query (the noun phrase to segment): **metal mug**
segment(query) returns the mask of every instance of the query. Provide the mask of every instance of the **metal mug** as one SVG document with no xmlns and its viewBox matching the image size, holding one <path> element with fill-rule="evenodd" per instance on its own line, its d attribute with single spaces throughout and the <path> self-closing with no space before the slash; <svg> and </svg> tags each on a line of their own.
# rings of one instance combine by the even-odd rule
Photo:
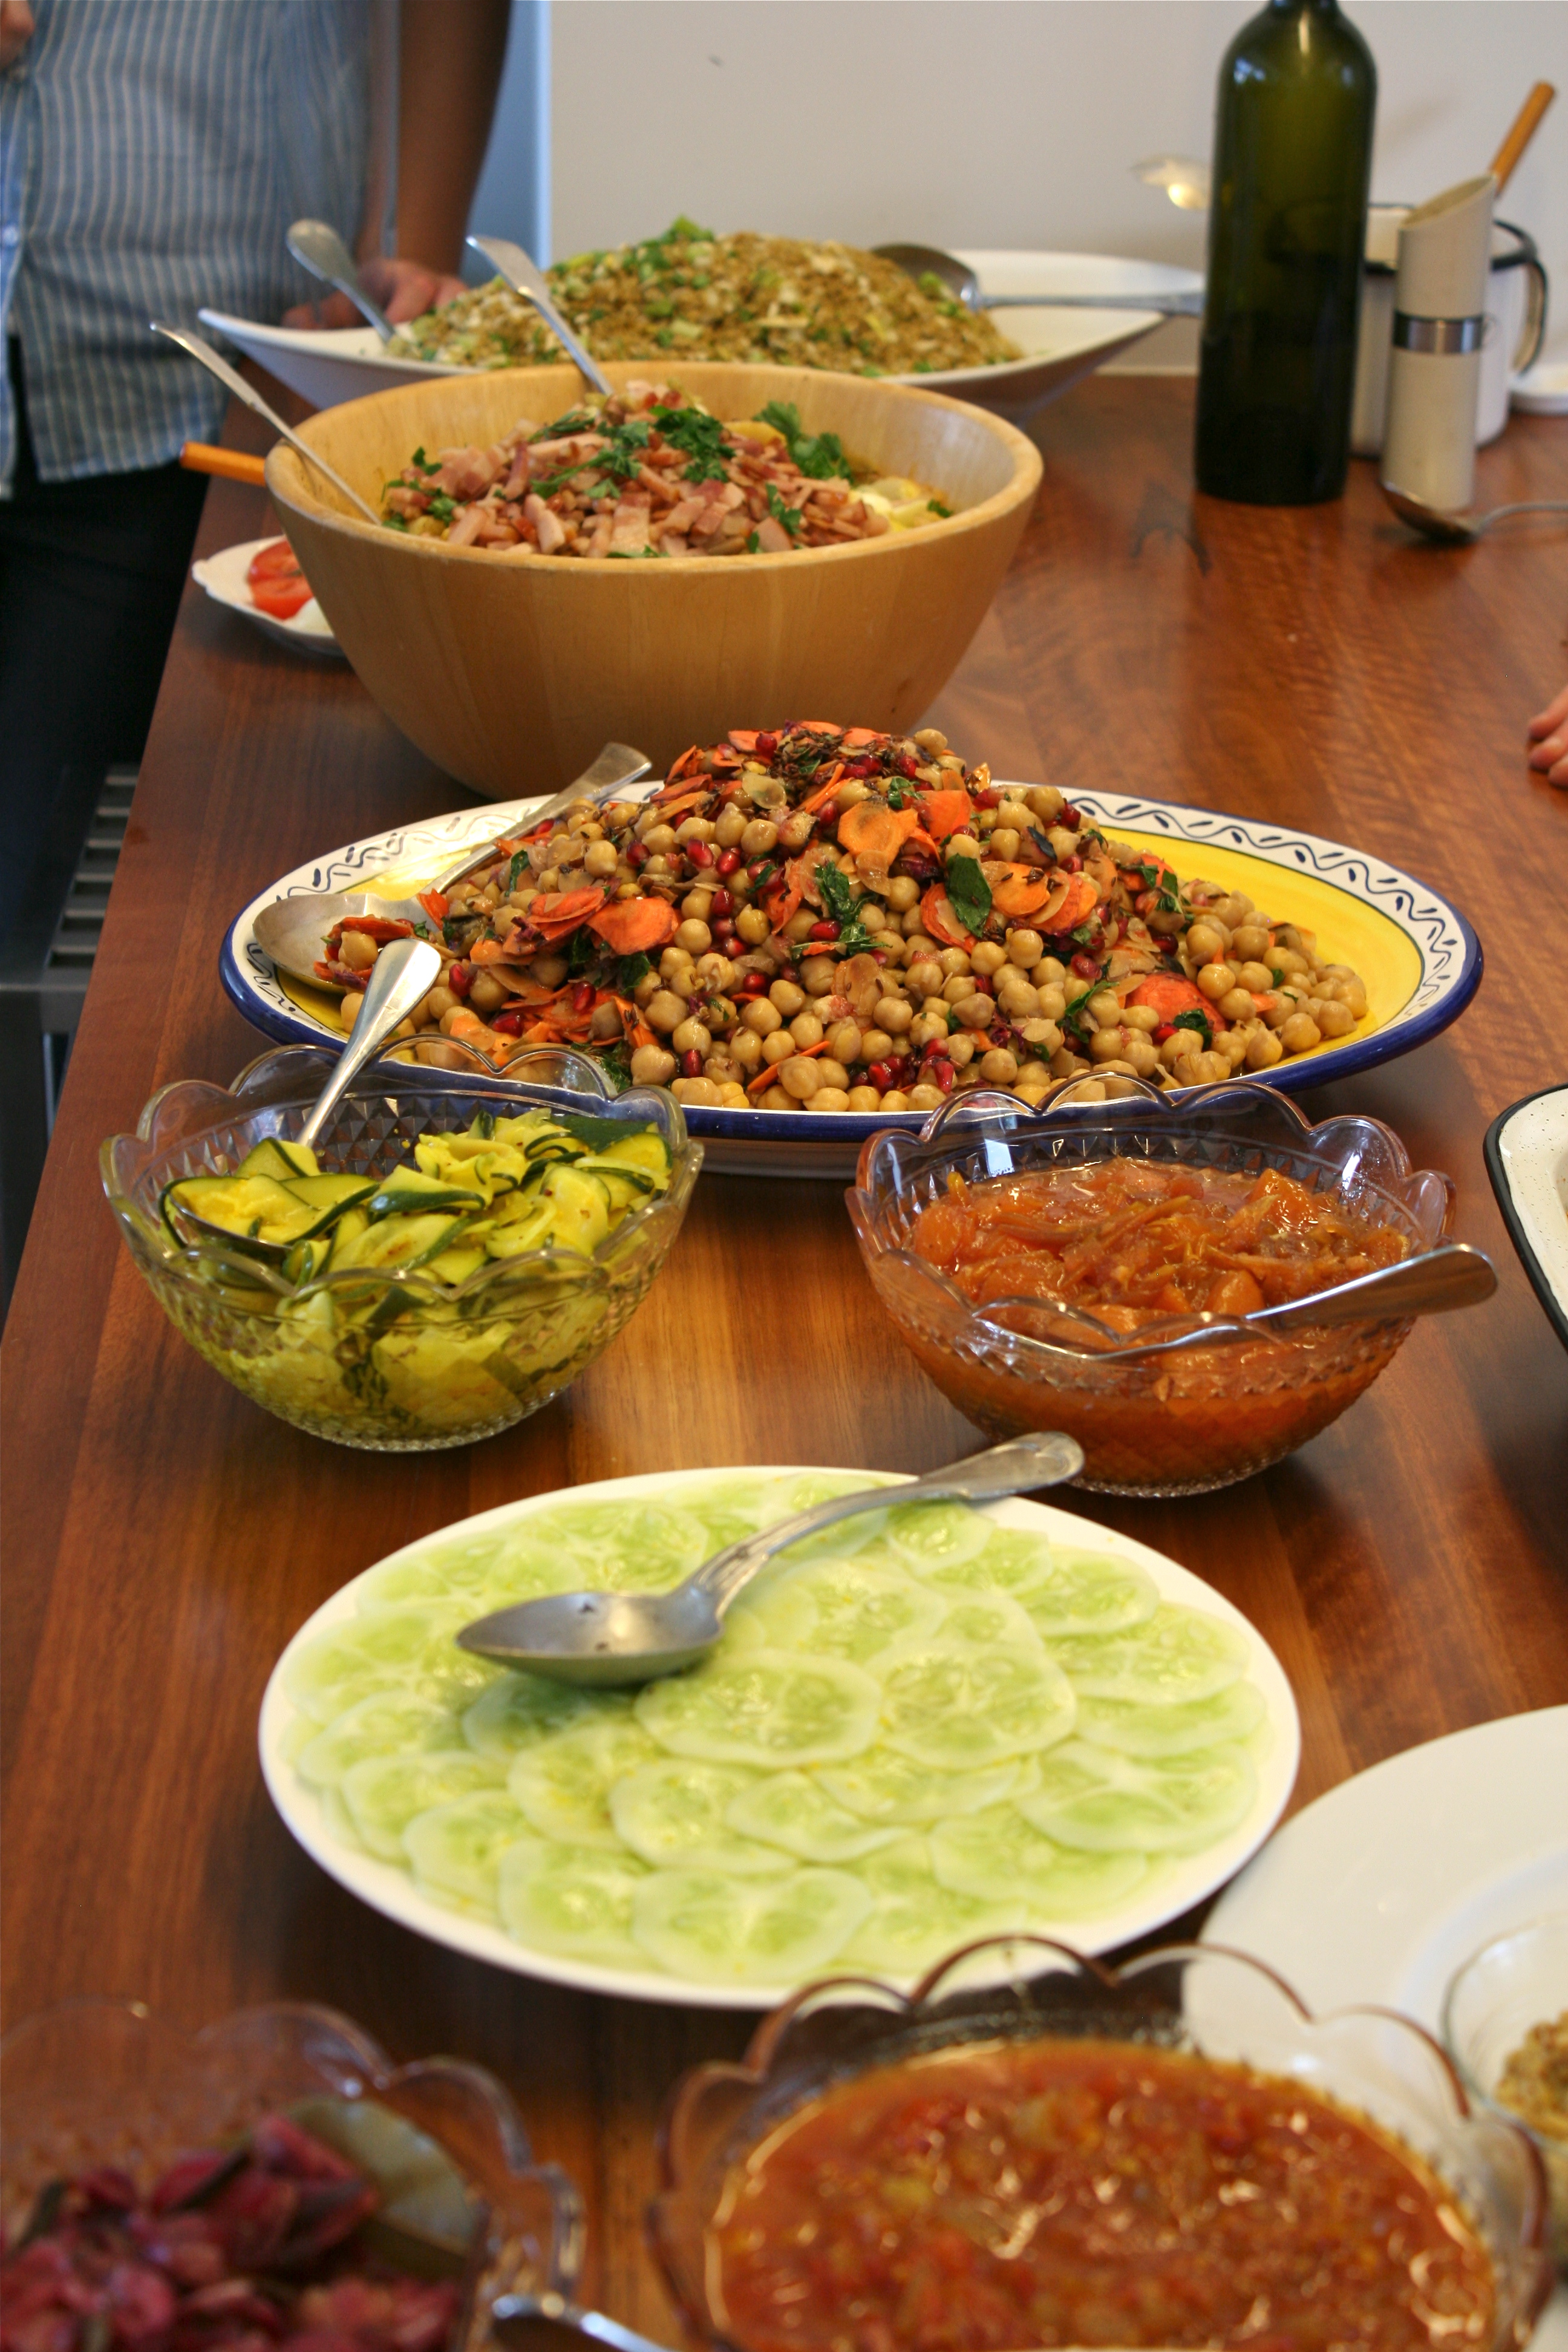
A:
<svg viewBox="0 0 1568 2352">
<path fill-rule="evenodd" d="M 1519 226 L 1498 219 L 1494 225 L 1476 431 L 1478 447 L 1498 437 L 1508 420 L 1510 377 L 1526 370 L 1538 354 L 1545 335 L 1548 281 L 1533 238 Z M 1350 446 L 1356 456 L 1377 456 L 1384 440 L 1400 226 L 1411 207 L 1402 205 L 1373 205 L 1368 212 Z"/>
</svg>

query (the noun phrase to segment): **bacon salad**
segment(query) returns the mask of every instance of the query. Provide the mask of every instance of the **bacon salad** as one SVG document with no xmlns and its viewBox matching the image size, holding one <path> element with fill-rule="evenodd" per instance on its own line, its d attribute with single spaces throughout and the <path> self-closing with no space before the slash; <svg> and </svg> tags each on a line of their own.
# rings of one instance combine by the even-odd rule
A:
<svg viewBox="0 0 1568 2352">
<path fill-rule="evenodd" d="M 384 518 L 392 528 L 453 546 L 554 556 L 632 559 L 785 552 L 836 545 L 935 523 L 952 511 L 934 490 L 853 464 L 836 435 L 805 433 L 794 404 L 769 403 L 757 418 L 726 425 L 669 385 L 635 383 L 610 398 L 593 398 L 543 426 L 523 419 L 495 445 L 415 453 L 408 467 L 383 491 Z"/>
<path fill-rule="evenodd" d="M 466 881 L 422 901 L 446 967 L 407 1032 L 420 1058 L 446 1060 L 448 1041 L 500 1066 L 528 1045 L 567 1045 L 599 1055 L 622 1080 L 667 1085 L 686 1103 L 787 1111 L 934 1109 L 956 1087 L 999 1086 L 1035 1104 L 1060 1079 L 1144 1077 L 1167 1087 L 1257 1073 L 1353 1030 L 1368 1011 L 1365 985 L 1349 966 L 1328 961 L 1311 932 L 1261 912 L 1245 894 L 1179 877 L 1164 858 L 1111 838 L 1051 786 L 996 785 L 984 763 L 971 770 L 935 729 L 907 737 L 804 721 L 773 730 L 733 730 L 721 743 L 688 750 L 647 803 L 576 803 L 563 816 L 505 840 Z M 321 976 L 343 989 L 347 1024 L 380 944 L 411 927 L 350 917 L 330 934 Z"/>
</svg>

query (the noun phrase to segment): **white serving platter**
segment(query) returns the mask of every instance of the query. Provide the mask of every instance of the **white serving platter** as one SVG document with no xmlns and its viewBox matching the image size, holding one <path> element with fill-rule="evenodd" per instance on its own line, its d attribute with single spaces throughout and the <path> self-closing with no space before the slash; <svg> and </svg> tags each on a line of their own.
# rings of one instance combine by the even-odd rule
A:
<svg viewBox="0 0 1568 2352">
<path fill-rule="evenodd" d="M 1073 803 L 1110 833 L 1169 852 L 1184 880 L 1200 874 L 1248 892 L 1276 918 L 1311 927 L 1367 980 L 1373 1012 L 1350 1036 L 1274 1066 L 1268 1082 L 1285 1092 L 1329 1083 L 1410 1051 L 1436 1035 L 1460 1013 L 1480 982 L 1480 945 L 1463 915 L 1425 885 L 1364 852 L 1265 822 L 1124 794 L 1079 792 Z M 273 1040 L 315 1044 L 342 1035 L 322 997 L 312 1009 L 303 992 L 286 989 L 254 937 L 256 915 L 278 897 L 364 888 L 376 876 L 396 869 L 400 894 L 470 843 L 478 846 L 495 832 L 500 805 L 491 803 L 351 843 L 281 877 L 241 910 L 225 936 L 219 964 L 222 984 L 243 1015 Z M 825 1113 L 691 1108 L 686 1124 L 702 1141 L 710 1171 L 840 1179 L 851 1175 L 865 1137 L 892 1124 L 918 1130 L 926 1114 Z M 506 803 L 510 823 L 527 823 L 517 803 Z"/>
<path fill-rule="evenodd" d="M 274 640 L 305 654 L 340 659 L 345 657 L 314 596 L 298 613 L 286 620 L 262 611 L 253 602 L 247 576 L 250 563 L 262 549 L 275 543 L 279 533 L 267 538 L 236 544 L 192 563 L 192 575 L 214 601 L 237 613 Z"/>
<path fill-rule="evenodd" d="M 1513 1245 L 1544 1309 L 1563 1344 L 1568 1347 L 1568 1083 L 1527 1097 L 1502 1112 L 1489 1129 L 1483 1144 L 1488 1172 Z"/>
<path fill-rule="evenodd" d="M 333 1595 L 295 1634 L 269 1677 L 258 1724 L 261 1768 L 270 1794 L 288 1828 L 323 1869 L 372 1907 L 439 1944 L 511 1971 L 623 1998 L 752 2011 L 772 2007 L 796 1988 L 793 1984 L 730 1986 L 604 1968 L 526 1948 L 496 1927 L 430 1902 L 406 1874 L 334 1836 L 319 1797 L 288 1760 L 298 1714 L 283 1685 L 290 1658 L 311 1637 L 353 1616 L 368 1570 Z M 1266 1840 L 1288 1801 L 1300 1761 L 1300 1722 L 1291 1688 L 1277 1656 L 1244 1616 L 1209 1585 L 1158 1551 L 1065 1511 L 1019 1499 L 987 1507 L 988 1517 L 1081 1547 L 1088 1528 L 1096 1550 L 1136 1562 L 1153 1578 L 1163 1600 L 1197 1608 L 1236 1627 L 1249 1646 L 1248 1674 L 1265 1699 L 1272 1740 L 1258 1764 L 1258 1791 L 1252 1811 L 1236 1830 L 1201 1853 L 1175 1859 L 1141 1895 L 1112 1910 L 1063 1925 L 1064 1939 L 1091 1953 L 1111 1949 L 1176 1917 L 1227 1880 Z M 574 1504 L 609 1498 L 671 1497 L 721 1475 L 767 1478 L 824 1475 L 798 1465 L 647 1475 L 573 1487 Z M 564 1496 L 557 1490 L 508 1504 L 437 1531 L 388 1557 L 400 1561 L 461 1535 L 510 1527 L 560 1505 Z M 907 1481 L 900 1475 L 869 1472 L 866 1482 L 895 1489 Z"/>
<path fill-rule="evenodd" d="M 1293 1818 L 1223 1895 L 1203 1929 L 1203 1940 L 1239 1949 L 1274 1968 L 1315 2012 L 1369 2004 L 1394 2007 L 1436 2034 L 1446 1984 L 1471 1953 L 1494 1938 L 1568 1904 L 1568 1705 L 1485 1723 L 1407 1750 L 1340 1784 Z M 1568 2288 L 1560 2285 L 1531 2342 L 1533 2352 L 1568 2352 Z"/>
<path fill-rule="evenodd" d="M 965 251 L 958 256 L 978 272 L 984 291 L 996 294 L 1083 293 L 1127 295 L 1126 310 L 1078 310 L 1044 304 L 998 312 L 997 324 L 1025 356 L 999 366 L 893 378 L 976 403 L 1016 421 L 1026 417 L 1163 323 L 1162 315 L 1139 307 L 1139 295 L 1193 290 L 1203 282 L 1197 273 L 1168 265 L 1099 255 L 1017 250 Z M 389 357 L 371 327 L 318 331 L 279 328 L 203 309 L 199 318 L 315 407 L 328 407 L 379 390 L 465 372 L 456 368 Z"/>
</svg>

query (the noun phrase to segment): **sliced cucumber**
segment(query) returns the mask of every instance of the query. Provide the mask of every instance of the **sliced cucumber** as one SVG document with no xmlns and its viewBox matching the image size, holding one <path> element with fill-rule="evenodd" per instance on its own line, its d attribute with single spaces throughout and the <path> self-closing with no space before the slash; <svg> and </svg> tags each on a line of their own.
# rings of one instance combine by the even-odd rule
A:
<svg viewBox="0 0 1568 2352">
<path fill-rule="evenodd" d="M 631 1938 L 633 1902 L 651 1874 L 624 1848 L 614 1853 L 547 1843 L 513 1845 L 500 1859 L 496 1899 L 502 1925 L 524 1947 L 620 1969 L 646 1969 L 647 1956 Z"/>
<path fill-rule="evenodd" d="M 1061 1845 L 1098 1853 L 1194 1852 L 1212 1844 L 1239 1824 L 1251 1810 L 1257 1795 L 1257 1776 L 1246 1749 L 1237 1745 L 1204 1749 L 1155 1767 L 1076 1738 L 1042 1762 L 1040 1786 L 1016 1800 L 1016 1809 L 1028 1822 Z"/>
<path fill-rule="evenodd" d="M 649 1501 L 629 1500 L 621 1502 L 566 1505 L 529 1520 L 527 1533 L 534 1549 L 563 1555 L 576 1562 L 571 1589 L 659 1591 L 677 1583 L 708 1557 L 711 1548 L 701 1520 L 678 1505 L 664 1506 Z"/>
<path fill-rule="evenodd" d="M 499 1869 L 504 1853 L 522 1841 L 537 1845 L 525 1818 L 505 1790 L 486 1788 L 417 1813 L 405 1826 L 402 1841 L 416 1883 L 438 1898 L 450 1898 L 493 1916 L 497 1912 Z"/>
<path fill-rule="evenodd" d="M 1261 1693 L 1249 1682 L 1238 1681 L 1209 1699 L 1161 1706 L 1094 1698 L 1080 1698 L 1076 1731 L 1079 1737 L 1100 1747 L 1150 1761 L 1187 1755 L 1194 1750 L 1247 1738 L 1263 1724 L 1267 1710 Z"/>
<path fill-rule="evenodd" d="M 338 1786 L 366 1850 L 387 1859 L 404 1861 L 403 1831 L 418 1813 L 498 1783 L 498 1768 L 467 1748 L 369 1757 L 349 1768 Z"/>
<path fill-rule="evenodd" d="M 1159 1591 L 1152 1577 L 1137 1564 L 1106 1555 L 1058 1553 L 1046 1578 L 1027 1593 L 1023 1603 L 1042 1636 L 1053 1643 L 1059 1636 L 1110 1635 L 1145 1622 L 1153 1616 L 1159 1605 Z"/>
<path fill-rule="evenodd" d="M 681 1676 L 654 1683 L 640 1692 L 635 1709 L 643 1727 L 664 1748 L 679 1755 L 776 1769 L 842 1759 L 867 1748 L 874 1737 L 882 1695 L 878 1684 L 861 1669 L 832 1657 L 806 1659 L 787 1652 L 764 1649 L 724 1655 Z"/>
<path fill-rule="evenodd" d="M 926 1642 L 898 1645 L 877 1663 L 882 1678 L 881 1739 L 917 1763 L 951 1771 L 969 1770 L 1044 1748 L 1068 1736 L 1076 1715 L 1076 1699 L 1065 1673 L 1042 1651 L 1029 1653 L 944 1641 L 941 1635 Z"/>
<path fill-rule="evenodd" d="M 609 1795 L 610 1817 L 623 1842 L 650 1865 L 716 1872 L 744 1877 L 776 1875 L 791 1867 L 786 1855 L 729 1825 L 729 1809 L 752 1783 L 755 1776 L 742 1768 L 667 1758 L 634 1771 L 616 1782 Z"/>
<path fill-rule="evenodd" d="M 565 1844 L 624 1852 L 608 1807 L 609 1793 L 620 1779 L 658 1758 L 658 1747 L 630 1715 L 588 1722 L 551 1736 L 524 1749 L 512 1762 L 507 1786 L 536 1832 Z"/>
<path fill-rule="evenodd" d="M 1025 1657 L 1040 1655 L 1042 1647 L 1039 1635 L 1023 1607 L 1005 1594 L 994 1591 L 948 1599 L 938 1630 L 942 1647 L 962 1643 L 973 1648 L 1009 1649 Z"/>
<path fill-rule="evenodd" d="M 395 1688 L 374 1693 L 336 1716 L 301 1748 L 296 1764 L 302 1779 L 318 1789 L 339 1785 L 350 1768 L 367 1758 L 458 1748 L 462 1738 L 459 1716 L 439 1700 Z"/>
<path fill-rule="evenodd" d="M 843 1871 L 807 1868 L 777 1879 L 739 1883 L 720 1874 L 674 1870 L 655 1872 L 637 1888 L 632 1909 L 632 1935 L 644 1951 L 673 1974 L 706 1982 L 793 1982 L 813 1974 L 832 1960 L 871 1912 L 872 1896 L 859 1878 Z"/>
<path fill-rule="evenodd" d="M 772 1577 L 757 1589 L 747 1605 L 778 1644 L 811 1655 L 831 1655 L 863 1664 L 895 1640 L 931 1632 L 945 1614 L 942 1598 L 895 1566 L 876 1567 L 856 1559 L 827 1559 Z"/>
<path fill-rule="evenodd" d="M 994 1532 L 993 1523 L 969 1506 L 959 1502 L 929 1502 L 891 1507 L 886 1527 L 886 1539 L 919 1574 L 949 1567 L 974 1557 L 987 1545 Z"/>
<path fill-rule="evenodd" d="M 1024 1598 L 1049 1576 L 1053 1564 L 1052 1548 L 1045 1538 L 1020 1530 L 993 1528 L 983 1546 L 962 1559 L 943 1561 L 920 1570 L 925 1581 L 953 1597 L 995 1593 L 1017 1600 Z"/>
<path fill-rule="evenodd" d="M 817 1778 L 828 1795 L 860 1819 L 875 1825 L 916 1826 L 978 1811 L 1005 1799 L 1019 1784 L 1026 1765 L 1014 1757 L 976 1770 L 954 1773 L 935 1769 L 879 1745 L 846 1764 L 823 1769 Z"/>
<path fill-rule="evenodd" d="M 504 1672 L 482 1692 L 462 1718 L 462 1736 L 476 1752 L 509 1767 L 516 1757 L 562 1731 L 588 1721 L 630 1720 L 630 1700 L 606 1704 L 604 1695 L 555 1682 L 541 1675 Z"/>
<path fill-rule="evenodd" d="M 426 1697 L 458 1699 L 466 1692 L 470 1699 L 496 1675 L 497 1668 L 458 1649 L 451 1636 L 465 1617 L 448 1605 L 412 1604 L 364 1610 L 357 1617 L 319 1634 L 290 1657 L 284 1685 L 295 1705 L 324 1725 L 372 1693 L 394 1690 Z"/>
<path fill-rule="evenodd" d="M 317 1180 L 319 1164 L 315 1152 L 310 1146 L 276 1138 L 268 1138 L 258 1142 L 246 1156 L 237 1172 L 242 1176 L 264 1176 L 281 1181 L 303 1179 Z"/>
<path fill-rule="evenodd" d="M 1068 1850 L 1037 1831 L 1013 1805 L 1004 1805 L 933 1828 L 929 1839 L 933 1871 L 940 1883 L 954 1891 L 990 1902 L 1023 1901 L 1031 1927 L 1081 1916 L 1122 1902 L 1148 1874 L 1148 1860 L 1140 1853 L 1088 1853 Z"/>
<path fill-rule="evenodd" d="M 840 1804 L 813 1774 L 795 1770 L 759 1778 L 749 1775 L 728 1806 L 726 1818 L 731 1827 L 751 1839 L 760 1839 L 808 1863 L 847 1866 L 889 1843 L 900 1834 L 895 1827 L 876 1827 Z"/>
<path fill-rule="evenodd" d="M 1027 1906 L 1016 1890 L 1005 1900 L 990 1902 L 943 1886 L 932 1871 L 927 1838 L 905 1834 L 864 1863 L 858 1874 L 872 1897 L 873 1909 L 839 1957 L 844 1965 L 910 1976 L 968 1942 L 1024 1928 Z"/>
<path fill-rule="evenodd" d="M 1081 1696 L 1153 1705 L 1185 1703 L 1212 1697 L 1243 1676 L 1250 1654 L 1246 1638 L 1229 1623 L 1181 1605 L 1166 1604 L 1142 1623 L 1121 1633 L 1102 1637 L 1052 1637 L 1048 1646 Z"/>
</svg>

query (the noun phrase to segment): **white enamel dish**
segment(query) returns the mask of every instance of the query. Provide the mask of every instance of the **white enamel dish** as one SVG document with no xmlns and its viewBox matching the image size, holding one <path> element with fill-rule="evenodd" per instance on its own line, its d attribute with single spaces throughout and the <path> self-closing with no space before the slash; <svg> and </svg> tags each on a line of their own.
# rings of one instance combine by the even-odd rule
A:
<svg viewBox="0 0 1568 2352">
<path fill-rule="evenodd" d="M 1203 282 L 1197 273 L 1168 265 L 1089 254 L 997 250 L 964 252 L 958 257 L 977 271 L 985 292 L 1127 294 L 1127 310 L 1077 310 L 1043 305 L 998 312 L 1000 329 L 1025 356 L 1004 365 L 891 378 L 974 402 L 1018 422 L 1165 322 L 1161 314 L 1138 308 L 1137 296 L 1193 290 Z M 203 309 L 199 317 L 301 397 L 322 408 L 395 386 L 460 373 L 461 369 L 389 357 L 371 327 L 317 331 L 272 327 Z"/>
<path fill-rule="evenodd" d="M 524 1948 L 495 1926 L 430 1902 L 404 1871 L 345 1843 L 329 1827 L 320 1798 L 288 1760 L 299 1715 L 283 1685 L 290 1658 L 311 1637 L 354 1616 L 362 1575 L 335 1593 L 294 1635 L 269 1678 L 259 1717 L 260 1762 L 268 1790 L 289 1831 L 324 1870 L 372 1907 L 441 1945 L 514 1972 L 624 1998 L 753 2011 L 771 2008 L 797 1988 L 792 1984 L 732 1986 L 596 1966 Z M 1202 1580 L 1146 1546 L 1096 1525 L 1091 1529 L 1094 1550 L 1138 1563 L 1155 1580 L 1162 1600 L 1196 1608 L 1234 1626 L 1249 1644 L 1248 1675 L 1265 1699 L 1270 1738 L 1258 1765 L 1258 1796 L 1248 1818 L 1202 1853 L 1175 1859 L 1140 1895 L 1117 1908 L 1063 1924 L 1063 1937 L 1087 1952 L 1111 1950 L 1179 1916 L 1226 1881 L 1265 1841 L 1288 1801 L 1300 1761 L 1300 1722 L 1290 1685 L 1274 1653 L 1238 1611 Z M 721 1475 L 762 1479 L 821 1475 L 797 1465 L 641 1475 L 572 1487 L 572 1503 L 651 1496 L 671 1499 Z M 1059 1509 L 1017 1499 L 987 1507 L 987 1517 L 1081 1547 L 1089 1523 Z M 483 1513 L 440 1531 L 441 1539 L 514 1525 L 562 1503 L 562 1492 L 548 1492 Z M 430 1549 L 432 1535 L 388 1557 L 398 1561 Z M 901 1475 L 870 1472 L 866 1484 L 902 1485 Z"/>
<path fill-rule="evenodd" d="M 1078 793 L 1074 804 L 1113 835 L 1170 852 L 1184 881 L 1200 874 L 1248 893 L 1276 919 L 1307 926 L 1366 980 L 1371 1008 L 1367 1020 L 1346 1038 L 1274 1066 L 1268 1083 L 1289 1093 L 1350 1076 L 1424 1045 L 1458 1017 L 1475 993 L 1483 968 L 1479 941 L 1461 914 L 1432 890 L 1394 866 L 1331 841 L 1257 820 L 1124 794 Z M 395 868 L 402 887 L 435 871 L 466 844 L 482 845 L 499 823 L 494 804 L 469 808 L 347 845 L 282 877 L 238 913 L 219 950 L 221 983 L 251 1024 L 277 1041 L 311 1043 L 340 1034 L 332 1011 L 336 1000 L 282 983 L 254 937 L 256 915 L 277 897 L 366 887 L 372 877 Z M 691 1108 L 686 1117 L 712 1171 L 841 1179 L 852 1173 L 864 1138 L 892 1124 L 918 1130 L 925 1116 Z M 505 811 L 511 823 L 525 822 L 512 803 Z"/>
<path fill-rule="evenodd" d="M 192 563 L 192 575 L 214 601 L 236 612 L 276 641 L 295 650 L 320 656 L 342 659 L 342 650 L 314 597 L 297 614 L 285 620 L 263 611 L 254 604 L 247 578 L 249 564 L 261 550 L 275 543 L 279 534 L 274 533 L 268 538 L 238 543 Z"/>
<path fill-rule="evenodd" d="M 1484 1147 L 1488 1172 L 1513 1245 L 1548 1317 L 1564 1345 L 1568 1347 L 1568 1083 L 1527 1097 L 1502 1112 L 1487 1131 Z"/>
<path fill-rule="evenodd" d="M 1485 1723 L 1408 1750 L 1344 1781 L 1291 1819 L 1222 1896 L 1203 1930 L 1203 1940 L 1239 1949 L 1276 1969 L 1314 2012 L 1373 2003 L 1392 2006 L 1437 2034 L 1445 1988 L 1456 1970 L 1484 1944 L 1568 1905 L 1568 1705 Z M 1568 2287 L 1560 2285 L 1531 2341 L 1533 2352 L 1568 2352 Z"/>
</svg>

